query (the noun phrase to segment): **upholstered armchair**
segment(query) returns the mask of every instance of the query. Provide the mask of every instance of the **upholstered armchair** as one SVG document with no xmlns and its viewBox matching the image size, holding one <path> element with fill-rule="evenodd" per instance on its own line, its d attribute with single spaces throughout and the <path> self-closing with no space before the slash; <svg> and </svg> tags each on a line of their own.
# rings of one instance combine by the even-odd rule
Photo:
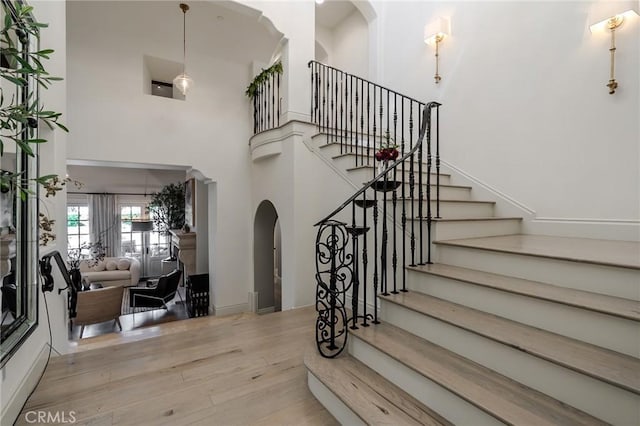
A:
<svg viewBox="0 0 640 426">
<path fill-rule="evenodd" d="M 156 286 L 152 287 L 129 287 L 129 296 L 130 306 L 134 308 L 134 313 L 136 307 L 162 307 L 168 309 L 166 304 L 172 300 L 176 294 L 182 272 L 177 269 L 170 273 L 160 277 Z"/>
<path fill-rule="evenodd" d="M 119 319 L 121 312 L 122 305 L 123 287 L 119 286 L 107 287 L 92 290 L 77 292 L 77 315 L 73 320 L 73 324 L 81 326 L 80 337 L 81 339 L 83 334 L 85 325 L 103 322 L 113 320 L 122 331 L 122 328 Z"/>
</svg>

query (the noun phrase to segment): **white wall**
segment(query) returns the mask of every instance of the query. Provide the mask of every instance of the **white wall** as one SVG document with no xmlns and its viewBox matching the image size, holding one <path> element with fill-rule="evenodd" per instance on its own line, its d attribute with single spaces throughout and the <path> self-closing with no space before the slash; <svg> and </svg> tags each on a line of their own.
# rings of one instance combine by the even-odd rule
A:
<svg viewBox="0 0 640 426">
<path fill-rule="evenodd" d="M 277 42 L 254 17 L 241 15 L 207 2 L 193 2 L 187 16 L 187 72 L 195 81 L 195 88 L 181 101 L 143 94 L 143 55 L 178 61 L 182 58 L 182 15 L 175 2 L 140 2 L 69 2 L 67 18 L 69 80 L 73 82 L 69 87 L 69 158 L 75 159 L 191 165 L 216 182 L 217 211 L 208 213 L 221 221 L 216 237 L 210 236 L 209 243 L 216 245 L 216 262 L 224 267 L 215 268 L 213 280 L 217 306 L 231 306 L 246 303 L 250 279 L 246 264 L 246 254 L 250 252 L 249 237 L 250 217 L 249 162 L 246 145 L 252 129 L 249 112 L 250 104 L 243 94 L 248 83 L 247 70 L 253 60 L 268 62 Z"/>
<path fill-rule="evenodd" d="M 441 101 L 442 146 L 443 158 L 534 210 L 537 217 L 562 224 L 586 219 L 604 226 L 637 222 L 640 216 L 639 92 L 640 22 L 629 22 L 617 33 L 616 74 L 620 87 L 615 95 L 609 95 L 607 89 L 610 40 L 606 34 L 592 35 L 587 27 L 606 16 L 604 9 L 621 12 L 638 2 L 407 2 L 375 3 L 384 14 L 385 29 L 382 35 L 384 85 L 420 99 Z M 423 27 L 439 16 L 451 17 L 452 35 L 441 44 L 440 70 L 443 80 L 438 87 L 433 82 L 434 65 L 433 49 L 423 43 Z"/>
<path fill-rule="evenodd" d="M 11 424 L 18 414 L 28 395 L 35 385 L 44 367 L 48 350 L 49 334 L 48 327 L 50 322 L 52 329 L 51 343 L 56 350 L 62 353 L 68 352 L 66 317 L 66 292 L 58 296 L 57 291 L 43 295 L 38 288 L 39 302 L 39 323 L 35 330 L 2 369 L 0 399 L 3 423 Z M 66 52 L 64 28 L 65 22 L 65 6 L 63 1 L 32 1 L 28 2 L 35 7 L 34 13 L 38 21 L 52 24 L 49 28 L 42 30 L 41 47 L 55 49 L 51 60 L 45 62 L 45 67 L 52 75 L 66 77 Z M 67 138 L 64 132 L 44 130 L 41 135 L 50 141 L 41 147 L 41 174 L 54 173 L 64 176 Z M 54 198 L 46 199 L 46 206 L 51 218 L 55 218 L 57 222 L 56 226 L 57 242 L 41 249 L 41 255 L 54 250 L 62 251 L 66 249 L 66 222 L 65 195 L 63 191 Z M 41 92 L 43 103 L 47 108 L 63 113 L 62 121 L 68 123 L 65 99 L 66 81 L 54 83 L 49 90 Z M 54 267 L 56 287 L 64 287 L 61 276 Z M 46 310 L 48 304 L 49 320 Z"/>
<path fill-rule="evenodd" d="M 292 122 L 280 129 L 258 135 L 252 138 L 252 149 L 274 154 L 254 160 L 252 171 L 252 213 L 254 217 L 261 202 L 267 199 L 273 204 L 277 212 L 281 229 L 282 283 L 282 311 L 315 303 L 315 241 L 317 229 L 314 224 L 328 214 L 350 196 L 355 190 L 353 186 L 344 180 L 314 152 L 316 142 L 311 142 L 311 136 L 317 132 L 314 125 Z M 252 263 L 252 273 L 256 265 Z"/>
<path fill-rule="evenodd" d="M 360 11 L 356 10 L 339 23 L 333 30 L 333 44 L 330 65 L 347 72 L 364 78 L 368 78 L 369 62 L 369 31 L 367 23 Z"/>
<path fill-rule="evenodd" d="M 309 116 L 310 95 L 309 86 L 308 61 L 315 57 L 314 32 L 315 2 L 307 1 L 274 1 L 252 0 L 236 0 L 235 3 L 242 4 L 238 8 L 246 6 L 261 14 L 260 20 L 265 24 L 265 28 L 275 29 L 284 35 L 281 46 L 284 75 L 282 88 L 283 104 L 283 119 L 281 123 L 293 119 L 308 120 Z"/>
<path fill-rule="evenodd" d="M 327 55 L 325 63 L 348 73 L 356 75 L 364 78 L 368 78 L 369 72 L 369 28 L 366 20 L 358 10 L 355 10 L 333 28 L 328 28 L 317 22 L 315 24 L 315 39 L 325 51 Z M 324 62 L 317 57 L 322 56 L 316 45 L 315 59 Z"/>
</svg>

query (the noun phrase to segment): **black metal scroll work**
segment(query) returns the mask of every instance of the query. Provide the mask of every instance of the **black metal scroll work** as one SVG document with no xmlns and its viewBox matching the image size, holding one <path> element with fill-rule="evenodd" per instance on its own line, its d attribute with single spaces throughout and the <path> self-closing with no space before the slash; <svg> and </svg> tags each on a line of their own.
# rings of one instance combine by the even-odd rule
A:
<svg viewBox="0 0 640 426">
<path fill-rule="evenodd" d="M 336 221 L 326 221 L 319 227 L 316 243 L 316 309 L 318 313 L 316 324 L 316 341 L 318 349 L 322 356 L 332 358 L 340 354 L 346 345 L 348 320 L 346 308 L 346 295 L 354 282 L 353 265 L 353 255 L 346 250 L 349 240 L 346 224 Z"/>
</svg>

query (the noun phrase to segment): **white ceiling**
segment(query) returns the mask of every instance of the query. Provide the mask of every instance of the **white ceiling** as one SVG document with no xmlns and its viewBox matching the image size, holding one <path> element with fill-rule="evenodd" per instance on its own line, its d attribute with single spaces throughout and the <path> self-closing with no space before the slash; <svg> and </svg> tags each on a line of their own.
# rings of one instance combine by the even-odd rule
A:
<svg viewBox="0 0 640 426">
<path fill-rule="evenodd" d="M 331 29 L 338 25 L 341 21 L 352 13 L 356 9 L 351 1 L 337 0 L 325 0 L 324 4 L 316 4 L 315 8 L 316 12 L 316 23 L 324 27 Z"/>
</svg>

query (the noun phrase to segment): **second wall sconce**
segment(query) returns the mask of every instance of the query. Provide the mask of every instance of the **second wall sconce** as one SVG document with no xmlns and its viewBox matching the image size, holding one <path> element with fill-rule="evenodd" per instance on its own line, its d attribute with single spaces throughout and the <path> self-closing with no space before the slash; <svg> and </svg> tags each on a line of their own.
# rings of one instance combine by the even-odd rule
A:
<svg viewBox="0 0 640 426">
<path fill-rule="evenodd" d="M 638 13 L 633 10 L 629 10 L 622 13 L 608 18 L 590 26 L 590 31 L 593 33 L 603 32 L 604 31 L 609 30 L 611 34 L 611 47 L 609 48 L 610 54 L 610 78 L 608 84 L 606 85 L 609 89 L 609 94 L 614 94 L 618 87 L 618 83 L 615 79 L 615 53 L 616 49 L 615 40 L 615 31 L 627 20 L 638 17 Z"/>
<path fill-rule="evenodd" d="M 436 66 L 434 78 L 437 85 L 440 82 L 442 78 L 439 73 L 439 47 L 441 42 L 450 35 L 450 20 L 447 18 L 440 18 L 431 24 L 425 25 L 424 38 L 425 43 L 429 45 L 435 46 L 435 54 Z"/>
</svg>

